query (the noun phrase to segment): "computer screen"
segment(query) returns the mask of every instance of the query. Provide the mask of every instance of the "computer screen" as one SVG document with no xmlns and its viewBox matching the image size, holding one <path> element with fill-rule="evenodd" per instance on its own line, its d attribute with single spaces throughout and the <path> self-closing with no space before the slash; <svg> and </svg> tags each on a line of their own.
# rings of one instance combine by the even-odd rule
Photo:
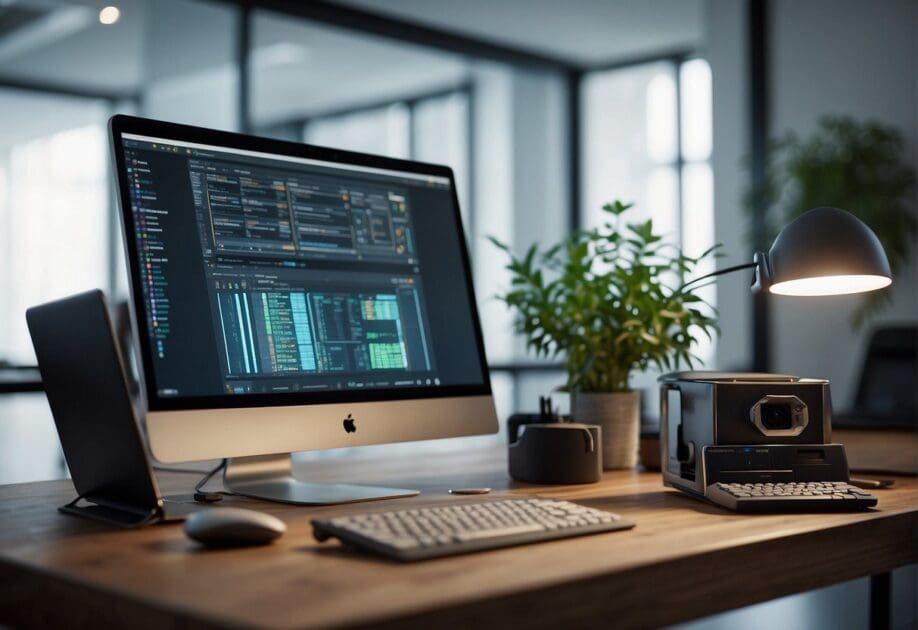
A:
<svg viewBox="0 0 918 630">
<path fill-rule="evenodd" d="M 453 179 L 449 169 L 333 151 L 334 160 L 299 155 L 133 133 L 122 133 L 114 148 L 120 153 L 123 214 L 137 315 L 142 345 L 148 403 L 151 409 L 263 405 L 309 402 L 417 398 L 490 392 Z"/>
</svg>

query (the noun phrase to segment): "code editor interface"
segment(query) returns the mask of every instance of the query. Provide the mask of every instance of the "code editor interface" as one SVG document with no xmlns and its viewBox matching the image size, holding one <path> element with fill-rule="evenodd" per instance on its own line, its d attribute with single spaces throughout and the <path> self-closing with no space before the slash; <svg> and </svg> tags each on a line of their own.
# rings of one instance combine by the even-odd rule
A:
<svg viewBox="0 0 918 630">
<path fill-rule="evenodd" d="M 162 397 L 446 386 L 481 383 L 472 308 L 468 294 L 452 190 L 449 178 L 281 156 L 124 134 L 123 141 L 137 270 L 157 394 Z"/>
</svg>

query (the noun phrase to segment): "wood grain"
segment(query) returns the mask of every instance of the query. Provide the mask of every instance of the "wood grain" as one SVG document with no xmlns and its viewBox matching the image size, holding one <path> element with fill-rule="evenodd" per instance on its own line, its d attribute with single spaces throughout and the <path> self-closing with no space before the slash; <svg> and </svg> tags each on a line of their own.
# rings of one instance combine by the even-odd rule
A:
<svg viewBox="0 0 918 630">
<path fill-rule="evenodd" d="M 306 508 L 229 497 L 224 504 L 251 507 L 275 514 L 287 523 L 289 532 L 271 547 L 207 552 L 185 538 L 177 524 L 122 531 L 57 513 L 54 508 L 70 499 L 74 490 L 68 481 L 0 486 L 0 623 L 16 627 L 308 627 L 353 626 L 456 627 L 484 623 L 514 627 L 543 627 L 576 624 L 646 627 L 673 623 L 918 562 L 918 479 L 898 478 L 896 488 L 879 492 L 879 509 L 857 514 L 739 516 L 663 488 L 659 473 L 607 472 L 600 483 L 578 486 L 535 486 L 512 482 L 507 476 L 504 449 L 395 458 L 333 460 L 297 465 L 297 473 L 306 480 L 374 483 L 423 489 L 420 497 L 346 506 Z M 619 513 L 638 524 L 633 530 L 405 565 L 360 554 L 334 543 L 318 544 L 312 539 L 309 518 L 401 506 L 482 500 L 447 496 L 448 487 L 491 486 L 497 495 L 537 494 L 574 500 Z M 187 492 L 197 479 L 194 475 L 167 473 L 160 476 L 165 492 Z"/>
</svg>

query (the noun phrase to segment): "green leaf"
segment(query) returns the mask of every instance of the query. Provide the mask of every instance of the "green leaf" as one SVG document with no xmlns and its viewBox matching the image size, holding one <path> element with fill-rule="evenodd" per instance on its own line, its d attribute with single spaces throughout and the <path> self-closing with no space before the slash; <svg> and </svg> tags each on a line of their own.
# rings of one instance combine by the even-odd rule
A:
<svg viewBox="0 0 918 630">
<path fill-rule="evenodd" d="M 489 235 L 485 237 L 489 241 L 494 245 L 503 251 L 508 252 L 510 251 L 509 246 L 505 244 L 493 236 Z"/>
<path fill-rule="evenodd" d="M 603 208 L 616 218 L 593 229 L 577 231 L 542 251 L 537 244 L 527 249 L 525 255 L 516 259 L 508 247 L 496 239 L 490 239 L 507 257 L 509 290 L 497 295 L 514 313 L 513 329 L 525 337 L 527 349 L 535 356 L 560 356 L 565 361 L 568 391 L 626 391 L 633 371 L 652 368 L 670 369 L 673 365 L 691 360 L 693 338 L 689 331 L 699 327 L 700 334 L 710 335 L 718 329 L 703 300 L 692 289 L 674 290 L 668 284 L 694 272 L 699 260 L 684 255 L 675 244 L 654 232 L 653 222 L 627 223 L 621 219 L 631 206 L 614 201 Z"/>
</svg>

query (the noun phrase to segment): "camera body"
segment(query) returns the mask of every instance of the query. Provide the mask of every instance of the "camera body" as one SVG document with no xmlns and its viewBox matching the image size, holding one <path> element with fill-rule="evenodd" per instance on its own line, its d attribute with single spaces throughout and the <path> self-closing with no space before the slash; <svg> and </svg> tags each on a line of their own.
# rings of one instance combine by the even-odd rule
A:
<svg viewBox="0 0 918 630">
<path fill-rule="evenodd" d="M 661 465 L 665 484 L 702 497 L 708 484 L 726 480 L 742 482 L 793 481 L 828 474 L 827 467 L 848 469 L 845 461 L 837 462 L 839 455 L 844 461 L 844 448 L 818 448 L 831 443 L 831 406 L 829 382 L 823 379 L 808 379 L 779 374 L 703 372 L 673 372 L 660 377 L 661 410 Z M 714 458 L 722 459 L 730 450 L 730 465 L 726 467 L 723 462 L 713 465 Z"/>
</svg>

